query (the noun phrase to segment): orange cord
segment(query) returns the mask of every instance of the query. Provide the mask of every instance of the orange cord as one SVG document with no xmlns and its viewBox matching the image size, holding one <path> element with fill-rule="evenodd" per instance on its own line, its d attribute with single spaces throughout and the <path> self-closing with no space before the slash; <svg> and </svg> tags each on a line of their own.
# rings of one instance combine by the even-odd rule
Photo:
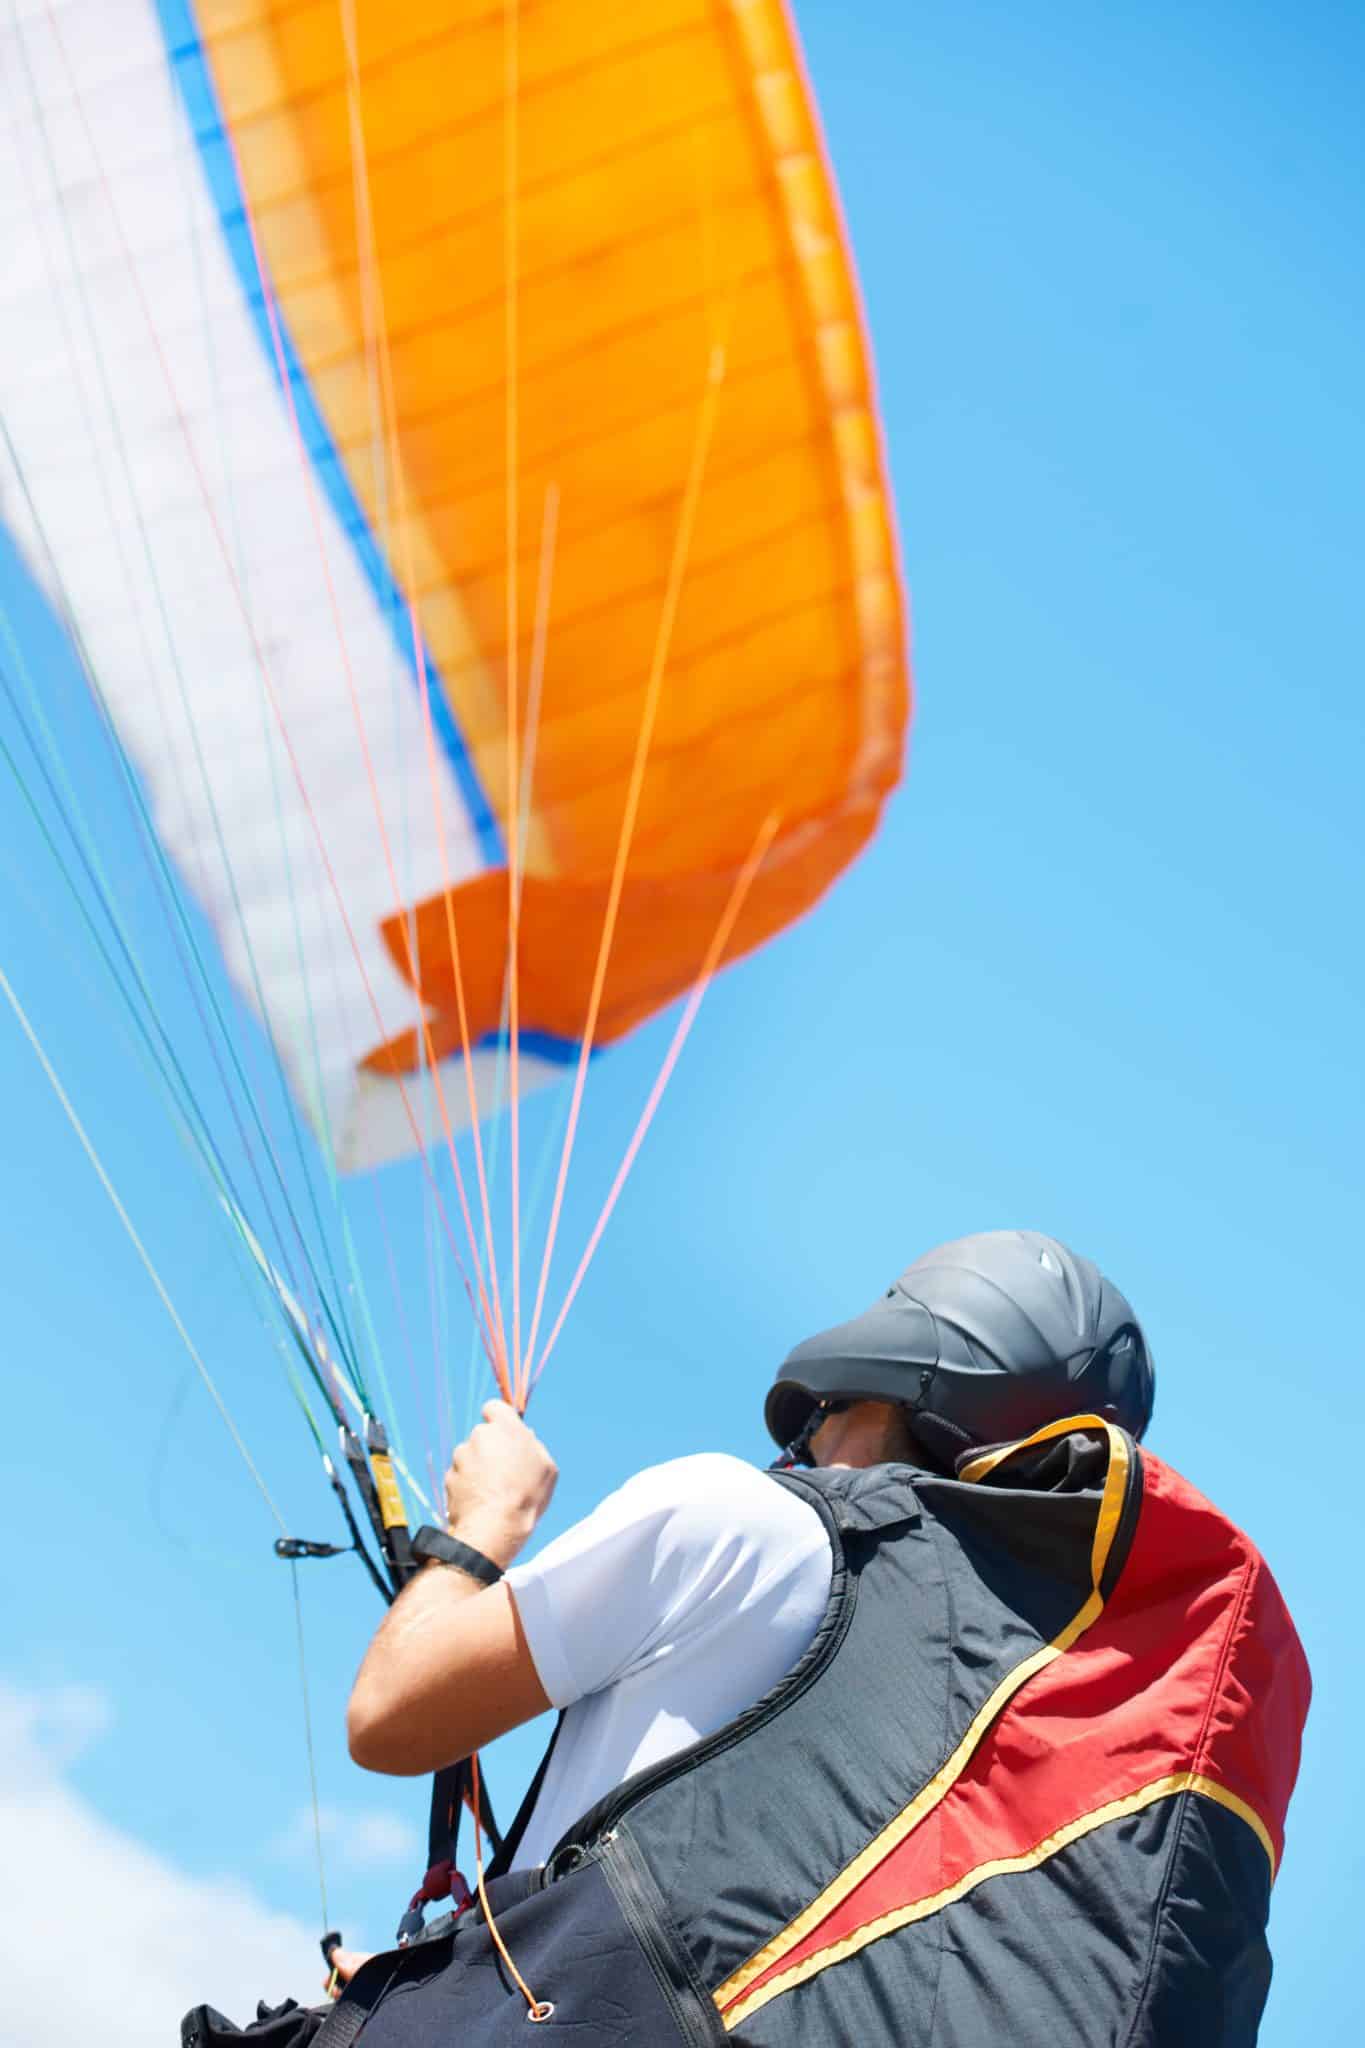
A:
<svg viewBox="0 0 1365 2048">
<path fill-rule="evenodd" d="M 481 1781 L 479 1760 L 477 1753 L 470 1758 L 472 1791 L 471 1809 L 475 1833 L 476 1889 L 493 1944 L 511 1976 L 527 2002 L 529 2018 L 534 2022 L 540 2022 L 550 2017 L 554 2009 L 549 2003 L 538 1998 L 530 1988 L 514 1962 L 498 1928 L 488 1900 L 484 1872 L 481 1823 L 479 1810 Z"/>
</svg>

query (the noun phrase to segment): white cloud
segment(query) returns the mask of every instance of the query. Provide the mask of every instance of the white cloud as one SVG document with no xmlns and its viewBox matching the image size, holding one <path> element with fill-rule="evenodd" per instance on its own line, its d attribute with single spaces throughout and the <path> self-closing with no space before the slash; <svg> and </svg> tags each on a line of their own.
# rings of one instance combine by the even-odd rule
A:
<svg viewBox="0 0 1365 2048">
<path fill-rule="evenodd" d="M 357 1867 L 367 1868 L 377 1864 L 401 1863 L 413 1870 L 415 1878 L 420 1878 L 426 1862 L 425 1847 L 416 1830 L 398 1816 L 379 1812 L 357 1816 L 351 1827 L 351 1835 L 345 1858 Z"/>
<path fill-rule="evenodd" d="M 210 2001 L 240 2023 L 254 2016 L 257 1997 L 314 1999 L 321 1968 L 314 1935 L 298 1921 L 269 1910 L 239 1881 L 190 1877 L 111 1824 L 65 1778 L 69 1764 L 109 1724 L 108 1698 L 94 1688 L 65 1688 L 41 1694 L 24 1693 L 0 1682 L 0 1949 L 5 1955 L 2 2034 L 8 2048 L 69 2048 L 72 2041 L 98 2040 L 104 2048 L 172 2048 L 182 2014 L 194 2004 Z"/>
<path fill-rule="evenodd" d="M 300 1808 L 271 1844 L 272 1854 L 285 1861 L 312 1861 L 316 1855 L 317 1832 L 321 1834 L 322 1844 L 328 1866 L 357 1870 L 399 1864 L 417 1880 L 425 1867 L 425 1846 L 414 1826 L 400 1815 L 383 1811 L 354 1812 L 323 1804 L 318 1810 L 316 1826 L 312 1807 Z"/>
</svg>

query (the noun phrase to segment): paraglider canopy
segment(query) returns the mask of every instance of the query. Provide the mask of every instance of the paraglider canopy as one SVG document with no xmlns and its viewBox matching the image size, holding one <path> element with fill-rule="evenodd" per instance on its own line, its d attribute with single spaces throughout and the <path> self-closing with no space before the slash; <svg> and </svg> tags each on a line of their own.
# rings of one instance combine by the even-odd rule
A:
<svg viewBox="0 0 1365 2048">
<path fill-rule="evenodd" d="M 470 0 L 298 7 L 281 0 L 146 0 L 110 21 L 92 3 L 27 37 L 36 60 L 1 86 L 30 203 L 14 221 L 0 387 L 24 487 L 5 494 L 36 565 L 61 590 L 125 743 L 149 779 L 165 844 L 215 918 L 232 972 L 267 1017 L 300 1096 L 346 1167 L 371 1165 L 475 1117 L 493 1098 L 496 1041 L 516 1037 L 521 1088 L 619 1035 L 691 985 L 761 834 L 765 848 L 722 946 L 733 958 L 802 914 L 868 839 L 901 760 L 908 697 L 893 524 L 852 266 L 791 28 L 780 0 L 661 0 L 605 12 L 566 0 L 501 13 Z M 44 271 L 79 303 L 77 376 L 54 374 L 27 289 Z M 73 483 L 93 391 L 123 478 L 112 502 Z M 108 204 L 89 233 L 66 196 L 84 178 Z M 404 1085 L 422 1065 L 446 1068 L 443 1103 Z M 48 120 L 77 81 L 86 119 Z"/>
</svg>

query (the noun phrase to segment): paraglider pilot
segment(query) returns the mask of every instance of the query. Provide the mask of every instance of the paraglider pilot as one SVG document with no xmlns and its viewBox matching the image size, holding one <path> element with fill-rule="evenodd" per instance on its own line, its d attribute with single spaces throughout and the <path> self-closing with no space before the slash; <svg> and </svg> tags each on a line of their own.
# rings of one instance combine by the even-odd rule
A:
<svg viewBox="0 0 1365 2048">
<path fill-rule="evenodd" d="M 1246 1535 L 1145 1448 L 1155 1380 L 1135 1311 L 1092 1263 L 1038 1232 L 1001 1230 L 948 1244 L 918 1259 L 867 1312 L 796 1347 L 767 1396 L 766 1423 L 785 1454 L 771 1473 L 710 1453 L 647 1469 L 528 1560 L 524 1554 L 556 1485 L 555 1463 L 524 1420 L 498 1402 L 455 1454 L 445 1486 L 451 1551 L 430 1561 L 393 1606 L 366 1653 L 348 1708 L 351 1754 L 365 1768 L 405 1776 L 437 1771 L 554 1705 L 561 1714 L 549 1755 L 479 1897 L 399 1952 L 336 1958 L 349 1987 L 310 2040 L 382 2048 L 523 2041 L 525 2021 L 572 2027 L 576 2045 L 852 2042 L 868 2048 L 914 2040 L 1066 2048 L 1122 2039 L 1131 2048 L 1247 2048 L 1255 2039 L 1270 1974 L 1265 1925 L 1309 1692 L 1305 1659 L 1273 1578 Z"/>
</svg>

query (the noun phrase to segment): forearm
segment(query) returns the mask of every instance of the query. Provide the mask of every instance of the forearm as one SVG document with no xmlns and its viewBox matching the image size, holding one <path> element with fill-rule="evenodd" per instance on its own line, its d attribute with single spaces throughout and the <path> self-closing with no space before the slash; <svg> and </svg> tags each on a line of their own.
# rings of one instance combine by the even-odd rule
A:
<svg viewBox="0 0 1365 2048">
<path fill-rule="evenodd" d="M 405 1587 L 372 1640 L 353 1688 L 346 1722 L 353 1760 L 367 1768 L 392 1775 L 418 1775 L 450 1764 L 546 1709 L 549 1704 L 531 1656 L 510 1591 L 502 1582 L 489 1587 L 457 1568 L 431 1562 Z M 444 1483 L 449 1534 L 505 1570 L 528 1540 L 551 1498 L 557 1474 L 553 1461 L 521 1417 L 506 1403 L 491 1401 L 483 1409 L 484 1420 L 455 1451 Z"/>
<path fill-rule="evenodd" d="M 419 1775 L 449 1764 L 543 1709 L 547 1703 L 528 1657 L 512 1597 L 503 1585 L 488 1587 L 458 1569 L 431 1562 L 418 1572 L 391 1607 L 367 1650 L 352 1691 L 346 1719 L 352 1758 L 366 1768 L 393 1775 Z M 501 1566 L 511 1561 L 530 1533 L 530 1522 L 513 1516 L 464 1518 L 450 1531 Z"/>
<path fill-rule="evenodd" d="M 452 1646 L 459 1641 L 461 1610 L 470 1602 L 493 1591 L 461 1572 L 433 1562 L 417 1572 L 392 1605 L 366 1652 L 352 1690 L 347 1715 L 348 1740 L 354 1760 L 371 1769 L 401 1773 L 407 1768 L 415 1775 L 432 1766 L 424 1760 L 432 1749 L 452 1740 L 456 1731 L 442 1728 L 437 1720 L 450 1687 Z M 459 1753 L 457 1749 L 441 1760 L 450 1763 Z"/>
</svg>

